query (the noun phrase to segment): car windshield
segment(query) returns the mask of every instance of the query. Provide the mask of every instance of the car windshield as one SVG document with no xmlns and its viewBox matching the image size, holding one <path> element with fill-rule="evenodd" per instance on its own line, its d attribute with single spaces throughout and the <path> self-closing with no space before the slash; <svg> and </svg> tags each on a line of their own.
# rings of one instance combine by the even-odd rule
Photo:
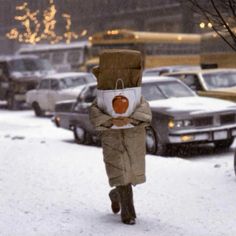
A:
<svg viewBox="0 0 236 236">
<path fill-rule="evenodd" d="M 53 69 L 51 65 L 48 60 L 44 59 L 32 58 L 27 58 L 23 59 L 17 59 L 11 60 L 9 63 L 11 72 L 17 72 L 34 71 L 48 71 Z"/>
<path fill-rule="evenodd" d="M 190 89 L 188 87 L 177 81 L 166 81 L 168 82 L 160 81 L 162 82 L 144 83 L 142 86 L 142 93 L 145 98 L 149 101 L 164 99 L 166 99 L 174 97 L 190 97 L 195 96 L 195 93 Z"/>
<path fill-rule="evenodd" d="M 215 73 L 204 73 L 203 76 L 205 82 L 208 88 L 208 89 L 223 88 L 233 87 L 236 86 L 236 72 L 219 72 Z"/>
<path fill-rule="evenodd" d="M 87 75 L 86 76 L 86 80 L 88 83 L 92 83 L 96 81 L 95 76 L 94 78 L 93 74 L 89 74 Z"/>
<path fill-rule="evenodd" d="M 86 83 L 84 77 L 80 77 L 76 76 L 77 77 L 69 77 L 61 79 L 60 80 L 60 88 L 62 89 L 71 88 L 83 85 Z"/>
<path fill-rule="evenodd" d="M 96 98 L 97 92 L 97 86 L 94 86 L 90 87 L 84 90 L 83 95 L 82 93 L 82 97 L 83 97 L 85 102 L 91 102 Z"/>
</svg>

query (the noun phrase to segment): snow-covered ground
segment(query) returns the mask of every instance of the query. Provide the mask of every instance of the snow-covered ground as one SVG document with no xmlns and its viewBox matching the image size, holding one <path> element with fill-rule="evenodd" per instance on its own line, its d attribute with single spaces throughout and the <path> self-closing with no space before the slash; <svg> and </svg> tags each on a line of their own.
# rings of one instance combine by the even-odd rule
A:
<svg viewBox="0 0 236 236">
<path fill-rule="evenodd" d="M 211 146 L 203 147 L 197 150 L 191 149 L 186 158 L 164 158 L 148 155 L 146 156 L 147 182 L 134 188 L 135 204 L 138 218 L 136 225 L 130 226 L 120 223 L 120 216 L 111 214 L 108 196 L 109 186 L 106 177 L 101 148 L 78 145 L 73 142 L 72 132 L 56 128 L 49 118 L 36 118 L 32 111 L 12 111 L 0 110 L 0 236 L 47 236 L 110 235 L 115 236 L 122 235 L 195 236 L 236 236 L 236 179 L 233 169 L 233 152 L 236 142 L 228 152 L 214 151 Z M 196 154 L 196 151 L 201 151 L 202 155 Z"/>
</svg>

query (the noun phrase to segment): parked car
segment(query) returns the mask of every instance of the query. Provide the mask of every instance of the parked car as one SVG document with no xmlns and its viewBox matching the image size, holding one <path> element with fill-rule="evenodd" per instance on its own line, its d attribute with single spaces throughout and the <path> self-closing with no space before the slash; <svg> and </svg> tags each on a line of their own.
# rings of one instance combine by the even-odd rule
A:
<svg viewBox="0 0 236 236">
<path fill-rule="evenodd" d="M 31 105 L 35 112 L 35 116 L 42 116 L 46 110 L 52 112 L 55 110 L 55 106 L 56 102 L 65 100 L 76 99 L 78 95 L 81 91 L 84 85 L 95 81 L 95 77 L 90 73 L 82 73 L 72 72 L 70 73 L 57 73 L 53 75 L 48 76 L 41 80 L 37 89 L 29 91 L 26 95 L 26 100 L 29 105 Z"/>
<path fill-rule="evenodd" d="M 213 97 L 232 101 L 236 102 L 236 69 L 211 69 L 207 70 L 187 71 L 169 73 L 165 75 L 178 78 L 201 96 Z"/>
<path fill-rule="evenodd" d="M 191 70 L 199 70 L 201 69 L 200 65 L 172 65 L 174 66 L 170 66 L 158 67 L 145 69 L 143 72 L 143 76 L 159 76 L 164 74 L 167 73 L 182 71 Z"/>
<path fill-rule="evenodd" d="M 153 117 L 151 126 L 147 130 L 147 151 L 152 154 L 165 155 L 170 147 L 181 144 L 202 143 L 214 143 L 216 147 L 226 148 L 230 147 L 233 142 L 236 135 L 236 107 L 235 103 L 218 99 L 197 96 L 190 88 L 180 81 L 174 78 L 168 77 L 150 77 L 144 79 L 142 86 L 142 94 L 149 102 L 152 111 Z M 93 84 L 84 89 L 76 102 L 74 101 L 59 103 L 56 106 L 56 111 L 54 121 L 59 127 L 73 130 L 75 138 L 79 143 L 87 143 L 96 138 L 97 133 L 89 122 L 89 118 L 88 111 L 92 101 L 96 96 L 96 85 Z"/>
<path fill-rule="evenodd" d="M 0 57 L 0 100 L 7 101 L 7 107 L 10 109 L 18 109 L 26 100 L 25 94 L 28 91 L 35 88 L 38 84 L 40 80 L 43 76 L 55 73 L 55 71 L 47 60 L 40 59 L 35 56 L 26 55 L 24 56 L 4 56 Z"/>
</svg>

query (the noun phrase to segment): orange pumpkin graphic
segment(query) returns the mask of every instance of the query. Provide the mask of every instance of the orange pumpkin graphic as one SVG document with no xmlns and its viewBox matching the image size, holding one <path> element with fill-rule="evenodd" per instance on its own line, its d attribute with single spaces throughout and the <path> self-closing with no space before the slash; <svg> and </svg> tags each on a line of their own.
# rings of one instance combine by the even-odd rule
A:
<svg viewBox="0 0 236 236">
<path fill-rule="evenodd" d="M 122 95 L 118 95 L 114 97 L 112 101 L 112 105 L 115 112 L 119 114 L 122 114 L 126 112 L 129 106 L 129 102 L 128 98 Z"/>
</svg>

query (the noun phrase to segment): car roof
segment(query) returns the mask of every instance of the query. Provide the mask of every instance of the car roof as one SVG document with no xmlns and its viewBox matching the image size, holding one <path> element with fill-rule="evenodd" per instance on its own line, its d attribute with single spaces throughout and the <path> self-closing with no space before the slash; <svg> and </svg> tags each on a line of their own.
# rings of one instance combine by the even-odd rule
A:
<svg viewBox="0 0 236 236">
<path fill-rule="evenodd" d="M 96 87 L 97 86 L 97 82 L 91 82 L 85 85 L 87 87 Z"/>
<path fill-rule="evenodd" d="M 142 84 L 152 83 L 155 82 L 160 81 L 158 82 L 174 81 L 178 81 L 179 83 L 179 80 L 173 77 L 161 76 L 143 76 Z M 95 87 L 97 86 L 97 82 L 91 82 L 85 85 L 83 86 L 88 87 Z"/>
<path fill-rule="evenodd" d="M 236 72 L 236 69 L 232 68 L 220 68 L 216 69 L 210 69 L 202 70 L 201 72 L 202 74 L 207 73 L 223 72 Z"/>
<path fill-rule="evenodd" d="M 160 76 L 143 76 L 142 79 L 142 84 L 151 83 L 159 81 L 160 82 L 165 81 L 163 82 L 170 81 L 180 81 L 174 77 Z M 86 87 L 90 87 L 97 86 L 97 82 L 91 82 L 85 85 Z"/>
<path fill-rule="evenodd" d="M 22 45 L 20 49 L 19 48 L 18 53 L 27 52 L 31 52 L 33 53 L 39 51 L 46 51 L 53 50 L 57 51 L 61 49 L 63 50 L 64 49 L 82 48 L 84 48 L 85 46 L 89 46 L 89 44 L 87 40 L 83 40 L 83 41 L 72 42 L 69 44 L 65 43 L 49 44 L 38 44 L 34 45 L 30 44 L 26 44 Z"/>
<path fill-rule="evenodd" d="M 0 57 L 0 62 L 7 61 L 22 59 L 26 59 L 30 58 L 35 59 L 39 59 L 39 57 L 35 55 L 3 55 L 1 56 Z"/>
<path fill-rule="evenodd" d="M 78 76 L 79 77 L 81 76 L 92 75 L 91 73 L 83 72 L 63 72 L 59 73 L 55 73 L 51 75 L 49 75 L 43 78 L 46 79 L 61 79 L 69 77 L 74 77 Z"/>
<path fill-rule="evenodd" d="M 209 73 L 224 72 L 236 72 L 236 69 L 234 68 L 219 68 L 215 69 L 210 69 L 194 70 L 186 70 L 174 72 L 165 73 L 166 75 L 185 74 L 200 74 Z"/>
<path fill-rule="evenodd" d="M 168 66 L 158 67 L 148 68 L 143 71 L 146 72 L 151 72 L 160 71 L 166 69 L 180 69 L 184 68 L 188 69 L 189 68 L 193 68 L 197 69 L 200 68 L 200 65 L 171 65 L 173 66 Z"/>
<path fill-rule="evenodd" d="M 173 77 L 163 76 L 143 76 L 142 79 L 142 84 L 157 82 L 157 81 L 159 82 L 174 81 L 179 81 L 179 80 Z"/>
</svg>

